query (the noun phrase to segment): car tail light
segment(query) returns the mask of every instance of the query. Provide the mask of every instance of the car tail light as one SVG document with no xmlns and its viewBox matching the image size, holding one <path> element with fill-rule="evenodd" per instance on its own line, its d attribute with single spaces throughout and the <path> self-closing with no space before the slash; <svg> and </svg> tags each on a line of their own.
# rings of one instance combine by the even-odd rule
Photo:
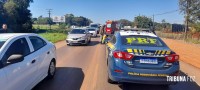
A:
<svg viewBox="0 0 200 90">
<path fill-rule="evenodd" d="M 166 56 L 165 58 L 167 62 L 172 63 L 179 60 L 179 55 L 175 54 L 171 54 L 173 55 Z"/>
<path fill-rule="evenodd" d="M 114 57 L 117 58 L 125 60 L 131 60 L 134 56 L 133 55 L 126 52 L 116 51 L 114 51 L 113 54 Z"/>
<path fill-rule="evenodd" d="M 122 70 L 114 70 L 114 72 L 121 73 L 122 73 Z"/>
</svg>

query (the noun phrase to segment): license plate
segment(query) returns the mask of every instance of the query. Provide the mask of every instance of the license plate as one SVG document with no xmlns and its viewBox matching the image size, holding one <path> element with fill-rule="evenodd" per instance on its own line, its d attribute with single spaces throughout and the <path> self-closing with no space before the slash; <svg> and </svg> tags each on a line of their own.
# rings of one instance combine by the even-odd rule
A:
<svg viewBox="0 0 200 90">
<path fill-rule="evenodd" d="M 146 58 L 144 59 L 140 59 L 140 63 L 149 64 L 158 64 L 158 60 L 156 59 Z"/>
<path fill-rule="evenodd" d="M 78 41 L 73 41 L 73 43 L 78 43 Z"/>
</svg>

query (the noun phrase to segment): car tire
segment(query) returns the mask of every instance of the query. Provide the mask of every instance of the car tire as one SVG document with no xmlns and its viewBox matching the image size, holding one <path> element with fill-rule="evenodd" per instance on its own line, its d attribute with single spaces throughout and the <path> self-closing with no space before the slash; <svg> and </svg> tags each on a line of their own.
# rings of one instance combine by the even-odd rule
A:
<svg viewBox="0 0 200 90">
<path fill-rule="evenodd" d="M 47 78 L 50 79 L 51 79 L 55 76 L 56 68 L 56 64 L 54 60 L 51 60 L 50 64 L 49 65 L 48 74 Z"/>
<path fill-rule="evenodd" d="M 107 78 L 108 83 L 113 84 L 118 84 L 118 82 L 114 81 L 109 78 L 109 75 Z"/>
</svg>

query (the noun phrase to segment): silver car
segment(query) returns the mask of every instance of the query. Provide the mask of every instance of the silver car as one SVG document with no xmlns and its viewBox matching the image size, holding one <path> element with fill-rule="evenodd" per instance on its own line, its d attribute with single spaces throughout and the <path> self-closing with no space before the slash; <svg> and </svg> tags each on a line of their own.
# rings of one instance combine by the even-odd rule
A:
<svg viewBox="0 0 200 90">
<path fill-rule="evenodd" d="M 71 30 L 68 34 L 68 36 L 66 40 L 67 44 L 67 45 L 82 44 L 86 45 L 90 43 L 91 39 L 91 35 L 88 30 L 84 29 L 75 29 Z"/>
<path fill-rule="evenodd" d="M 91 36 L 96 37 L 97 37 L 97 30 L 98 32 L 97 28 L 90 28 L 92 27 L 86 29 L 90 32 L 88 33 L 91 33 Z"/>
</svg>

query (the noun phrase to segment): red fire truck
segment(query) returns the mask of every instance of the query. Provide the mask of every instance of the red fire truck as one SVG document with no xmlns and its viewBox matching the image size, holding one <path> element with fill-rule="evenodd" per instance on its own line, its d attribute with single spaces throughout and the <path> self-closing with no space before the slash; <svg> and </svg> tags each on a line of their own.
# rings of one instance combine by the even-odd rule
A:
<svg viewBox="0 0 200 90">
<path fill-rule="evenodd" d="M 119 30 L 118 22 L 117 21 L 113 21 L 110 20 L 106 21 L 106 35 L 110 35 L 114 34 L 114 32 Z"/>
</svg>

